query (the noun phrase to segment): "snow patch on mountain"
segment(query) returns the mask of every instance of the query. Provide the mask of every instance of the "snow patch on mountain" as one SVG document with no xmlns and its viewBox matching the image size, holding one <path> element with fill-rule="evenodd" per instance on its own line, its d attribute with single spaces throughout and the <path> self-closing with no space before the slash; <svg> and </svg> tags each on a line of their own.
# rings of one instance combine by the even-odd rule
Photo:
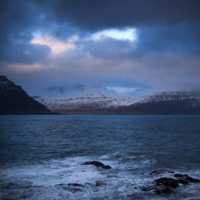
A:
<svg viewBox="0 0 200 200">
<path fill-rule="evenodd" d="M 196 100 L 200 101 L 200 92 L 196 91 L 192 92 L 176 91 L 172 91 L 174 92 L 163 92 L 157 93 L 153 95 L 147 96 L 142 99 L 141 102 L 145 103 L 146 102 L 159 102 L 163 101 L 178 100 L 176 101 L 181 100 Z"/>
<path fill-rule="evenodd" d="M 79 111 L 83 110 L 88 112 L 93 111 L 108 109 L 110 108 L 113 109 L 121 107 L 122 111 L 124 109 L 128 112 L 128 108 L 138 107 L 138 105 L 148 105 L 151 107 L 152 103 L 157 107 L 163 103 L 163 106 L 170 105 L 173 101 L 173 105 L 175 104 L 179 105 L 186 104 L 192 108 L 196 108 L 200 106 L 200 92 L 184 92 L 176 91 L 174 92 L 162 92 L 147 96 L 141 98 L 120 96 L 109 95 L 99 94 L 88 94 L 84 96 L 62 97 L 36 97 L 35 99 L 41 103 L 47 106 L 50 110 L 63 113 L 66 113 L 70 111 Z"/>
<path fill-rule="evenodd" d="M 106 108 L 122 106 L 127 106 L 133 104 L 135 101 L 136 103 L 136 98 L 130 97 L 126 97 L 110 96 L 98 95 L 100 96 L 91 95 L 87 95 L 89 96 L 85 96 L 65 97 L 60 98 L 44 97 L 36 97 L 36 100 L 45 105 L 50 109 L 53 110 L 72 109 L 79 108 L 87 106 L 88 107 L 97 107 Z"/>
</svg>

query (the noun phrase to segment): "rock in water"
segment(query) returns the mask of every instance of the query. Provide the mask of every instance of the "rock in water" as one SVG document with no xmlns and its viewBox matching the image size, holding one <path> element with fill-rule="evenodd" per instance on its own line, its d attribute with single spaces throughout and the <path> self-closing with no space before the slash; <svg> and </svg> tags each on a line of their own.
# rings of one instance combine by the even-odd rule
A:
<svg viewBox="0 0 200 200">
<path fill-rule="evenodd" d="M 179 187 L 179 183 L 176 179 L 164 177 L 162 178 L 156 179 L 153 183 L 153 185 L 147 187 L 143 187 L 142 190 L 147 192 L 148 191 L 153 191 L 158 194 L 169 194 L 174 193 L 176 188 Z"/>
<path fill-rule="evenodd" d="M 151 186 L 142 187 L 141 189 L 146 192 L 151 191 L 153 191 L 158 194 L 169 194 L 174 193 L 177 188 L 182 185 L 186 185 L 192 183 L 200 183 L 200 180 L 196 178 L 194 178 L 186 174 L 180 174 L 176 173 L 175 175 L 174 173 L 174 178 L 169 177 L 165 177 L 159 178 L 155 180 L 154 181 Z M 156 173 L 158 172 L 156 171 L 155 171 Z M 154 170 L 153 173 L 154 175 Z"/>
<path fill-rule="evenodd" d="M 167 187 L 173 188 L 177 188 L 179 185 L 178 181 L 176 179 L 164 177 L 162 178 L 156 179 L 155 182 L 157 186 L 162 185 L 163 185 Z"/>
<path fill-rule="evenodd" d="M 84 162 L 83 165 L 93 165 L 99 168 L 106 169 L 111 169 L 111 166 L 103 164 L 102 162 L 96 161 L 86 161 L 88 162 Z"/>
<path fill-rule="evenodd" d="M 147 187 L 143 187 L 142 190 L 147 192 L 148 191 L 153 191 L 158 194 L 169 194 L 174 193 L 176 188 L 179 187 L 179 184 L 177 180 L 172 178 L 163 177 L 163 178 L 156 179 L 153 184 L 153 185 Z"/>
<path fill-rule="evenodd" d="M 173 174 L 174 172 L 170 170 L 166 169 L 156 169 L 158 170 L 154 170 L 149 174 L 154 176 L 155 175 L 167 174 L 165 173 L 169 174 Z"/>
<path fill-rule="evenodd" d="M 178 181 L 178 182 L 183 184 L 196 183 L 200 183 L 200 180 L 196 178 L 194 178 L 186 174 L 174 174 L 174 176 Z"/>
<path fill-rule="evenodd" d="M 99 180 L 97 180 L 95 185 L 98 187 L 101 186 L 105 186 L 107 184 L 103 181 Z"/>
</svg>

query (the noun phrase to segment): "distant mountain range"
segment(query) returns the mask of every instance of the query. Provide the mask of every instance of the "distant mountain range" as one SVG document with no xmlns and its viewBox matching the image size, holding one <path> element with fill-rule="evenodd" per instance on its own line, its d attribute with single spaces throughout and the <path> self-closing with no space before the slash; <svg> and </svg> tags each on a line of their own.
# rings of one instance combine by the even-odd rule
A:
<svg viewBox="0 0 200 200">
<path fill-rule="evenodd" d="M 137 99 L 133 97 L 126 97 L 99 95 L 90 95 L 60 98 L 48 97 L 30 97 L 22 88 L 11 81 L 4 76 L 0 76 L 0 114 L 47 114 L 51 113 L 72 114 L 200 114 L 200 92 L 163 92 Z"/>
<path fill-rule="evenodd" d="M 67 114 L 128 114 L 200 114 L 200 92 L 181 92 L 164 92 L 138 99 L 133 98 L 129 97 L 121 97 L 103 96 L 105 95 L 99 96 L 85 96 L 68 98 L 60 98 L 54 99 L 46 97 L 47 98 L 41 97 L 36 97 L 37 100 L 47 106 L 51 111 Z"/>
<path fill-rule="evenodd" d="M 36 100 L 45 105 L 51 110 L 55 112 L 62 113 L 103 113 L 114 112 L 114 110 L 118 108 L 118 107 L 131 105 L 134 101 L 134 99 L 130 97 L 126 97 L 108 96 L 96 94 L 97 95 L 85 96 L 81 96 L 61 98 L 43 97 L 35 97 Z"/>
<path fill-rule="evenodd" d="M 48 109 L 48 108 L 37 101 L 28 95 L 22 88 L 11 81 L 7 79 L 8 78 L 4 76 L 0 76 L 0 114 L 47 114 L 52 112 Z"/>
<path fill-rule="evenodd" d="M 133 114 L 200 114 L 200 92 L 181 92 L 177 91 L 179 92 L 164 92 L 149 96 L 148 96 L 137 102 L 129 106 L 124 106 L 126 107 L 121 108 L 122 112 Z"/>
</svg>

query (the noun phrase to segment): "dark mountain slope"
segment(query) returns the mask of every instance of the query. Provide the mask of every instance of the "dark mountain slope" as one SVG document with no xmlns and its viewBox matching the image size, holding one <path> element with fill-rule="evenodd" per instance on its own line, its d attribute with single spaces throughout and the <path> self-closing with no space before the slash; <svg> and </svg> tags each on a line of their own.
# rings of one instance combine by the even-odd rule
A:
<svg viewBox="0 0 200 200">
<path fill-rule="evenodd" d="M 200 94 L 197 92 L 164 92 L 154 95 L 150 96 L 141 101 L 126 107 L 122 108 L 121 109 L 122 112 L 138 114 L 200 114 Z"/>
<path fill-rule="evenodd" d="M 35 100 L 26 93 L 22 88 L 11 81 L 7 79 L 8 78 L 4 76 L 0 76 L 0 114 L 43 114 L 50 113 L 50 111 L 43 105 Z"/>
</svg>

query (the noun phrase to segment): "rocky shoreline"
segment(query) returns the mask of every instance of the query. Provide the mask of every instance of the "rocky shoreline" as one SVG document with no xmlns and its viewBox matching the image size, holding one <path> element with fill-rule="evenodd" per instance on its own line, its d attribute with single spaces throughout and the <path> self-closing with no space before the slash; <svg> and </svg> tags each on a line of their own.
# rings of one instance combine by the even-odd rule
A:
<svg viewBox="0 0 200 200">
<path fill-rule="evenodd" d="M 127 199 L 135 199 L 135 195 L 137 195 L 137 199 L 140 193 L 144 195 L 156 195 L 159 199 L 159 196 L 162 197 L 170 198 L 177 193 L 178 188 L 182 188 L 187 187 L 194 184 L 200 184 L 200 179 L 199 179 L 188 174 L 178 172 L 170 170 L 162 169 L 158 169 L 150 172 L 149 174 L 152 178 L 152 182 L 142 186 L 133 185 L 133 190 L 132 194 L 127 195 Z M 34 195 L 35 191 L 42 189 L 38 186 L 34 186 L 29 182 L 22 182 L 16 183 L 10 182 L 4 183 L 6 182 L 0 182 L 0 191 L 1 189 L 0 198 L 2 200 L 18 200 L 33 199 L 29 197 Z M 102 188 L 110 185 L 110 183 L 103 180 L 97 180 L 94 180 L 94 183 L 88 183 L 82 184 L 77 182 L 73 182 L 64 184 L 58 184 L 54 187 L 60 189 L 63 191 L 68 192 L 74 194 L 87 191 L 93 188 L 97 188 L 95 189 Z M 89 167 L 89 165 L 93 166 L 97 170 L 107 173 L 107 170 L 114 170 L 113 167 L 102 162 L 95 160 L 87 161 L 81 164 Z M 136 188 L 139 193 L 135 194 L 134 191 Z"/>
</svg>

